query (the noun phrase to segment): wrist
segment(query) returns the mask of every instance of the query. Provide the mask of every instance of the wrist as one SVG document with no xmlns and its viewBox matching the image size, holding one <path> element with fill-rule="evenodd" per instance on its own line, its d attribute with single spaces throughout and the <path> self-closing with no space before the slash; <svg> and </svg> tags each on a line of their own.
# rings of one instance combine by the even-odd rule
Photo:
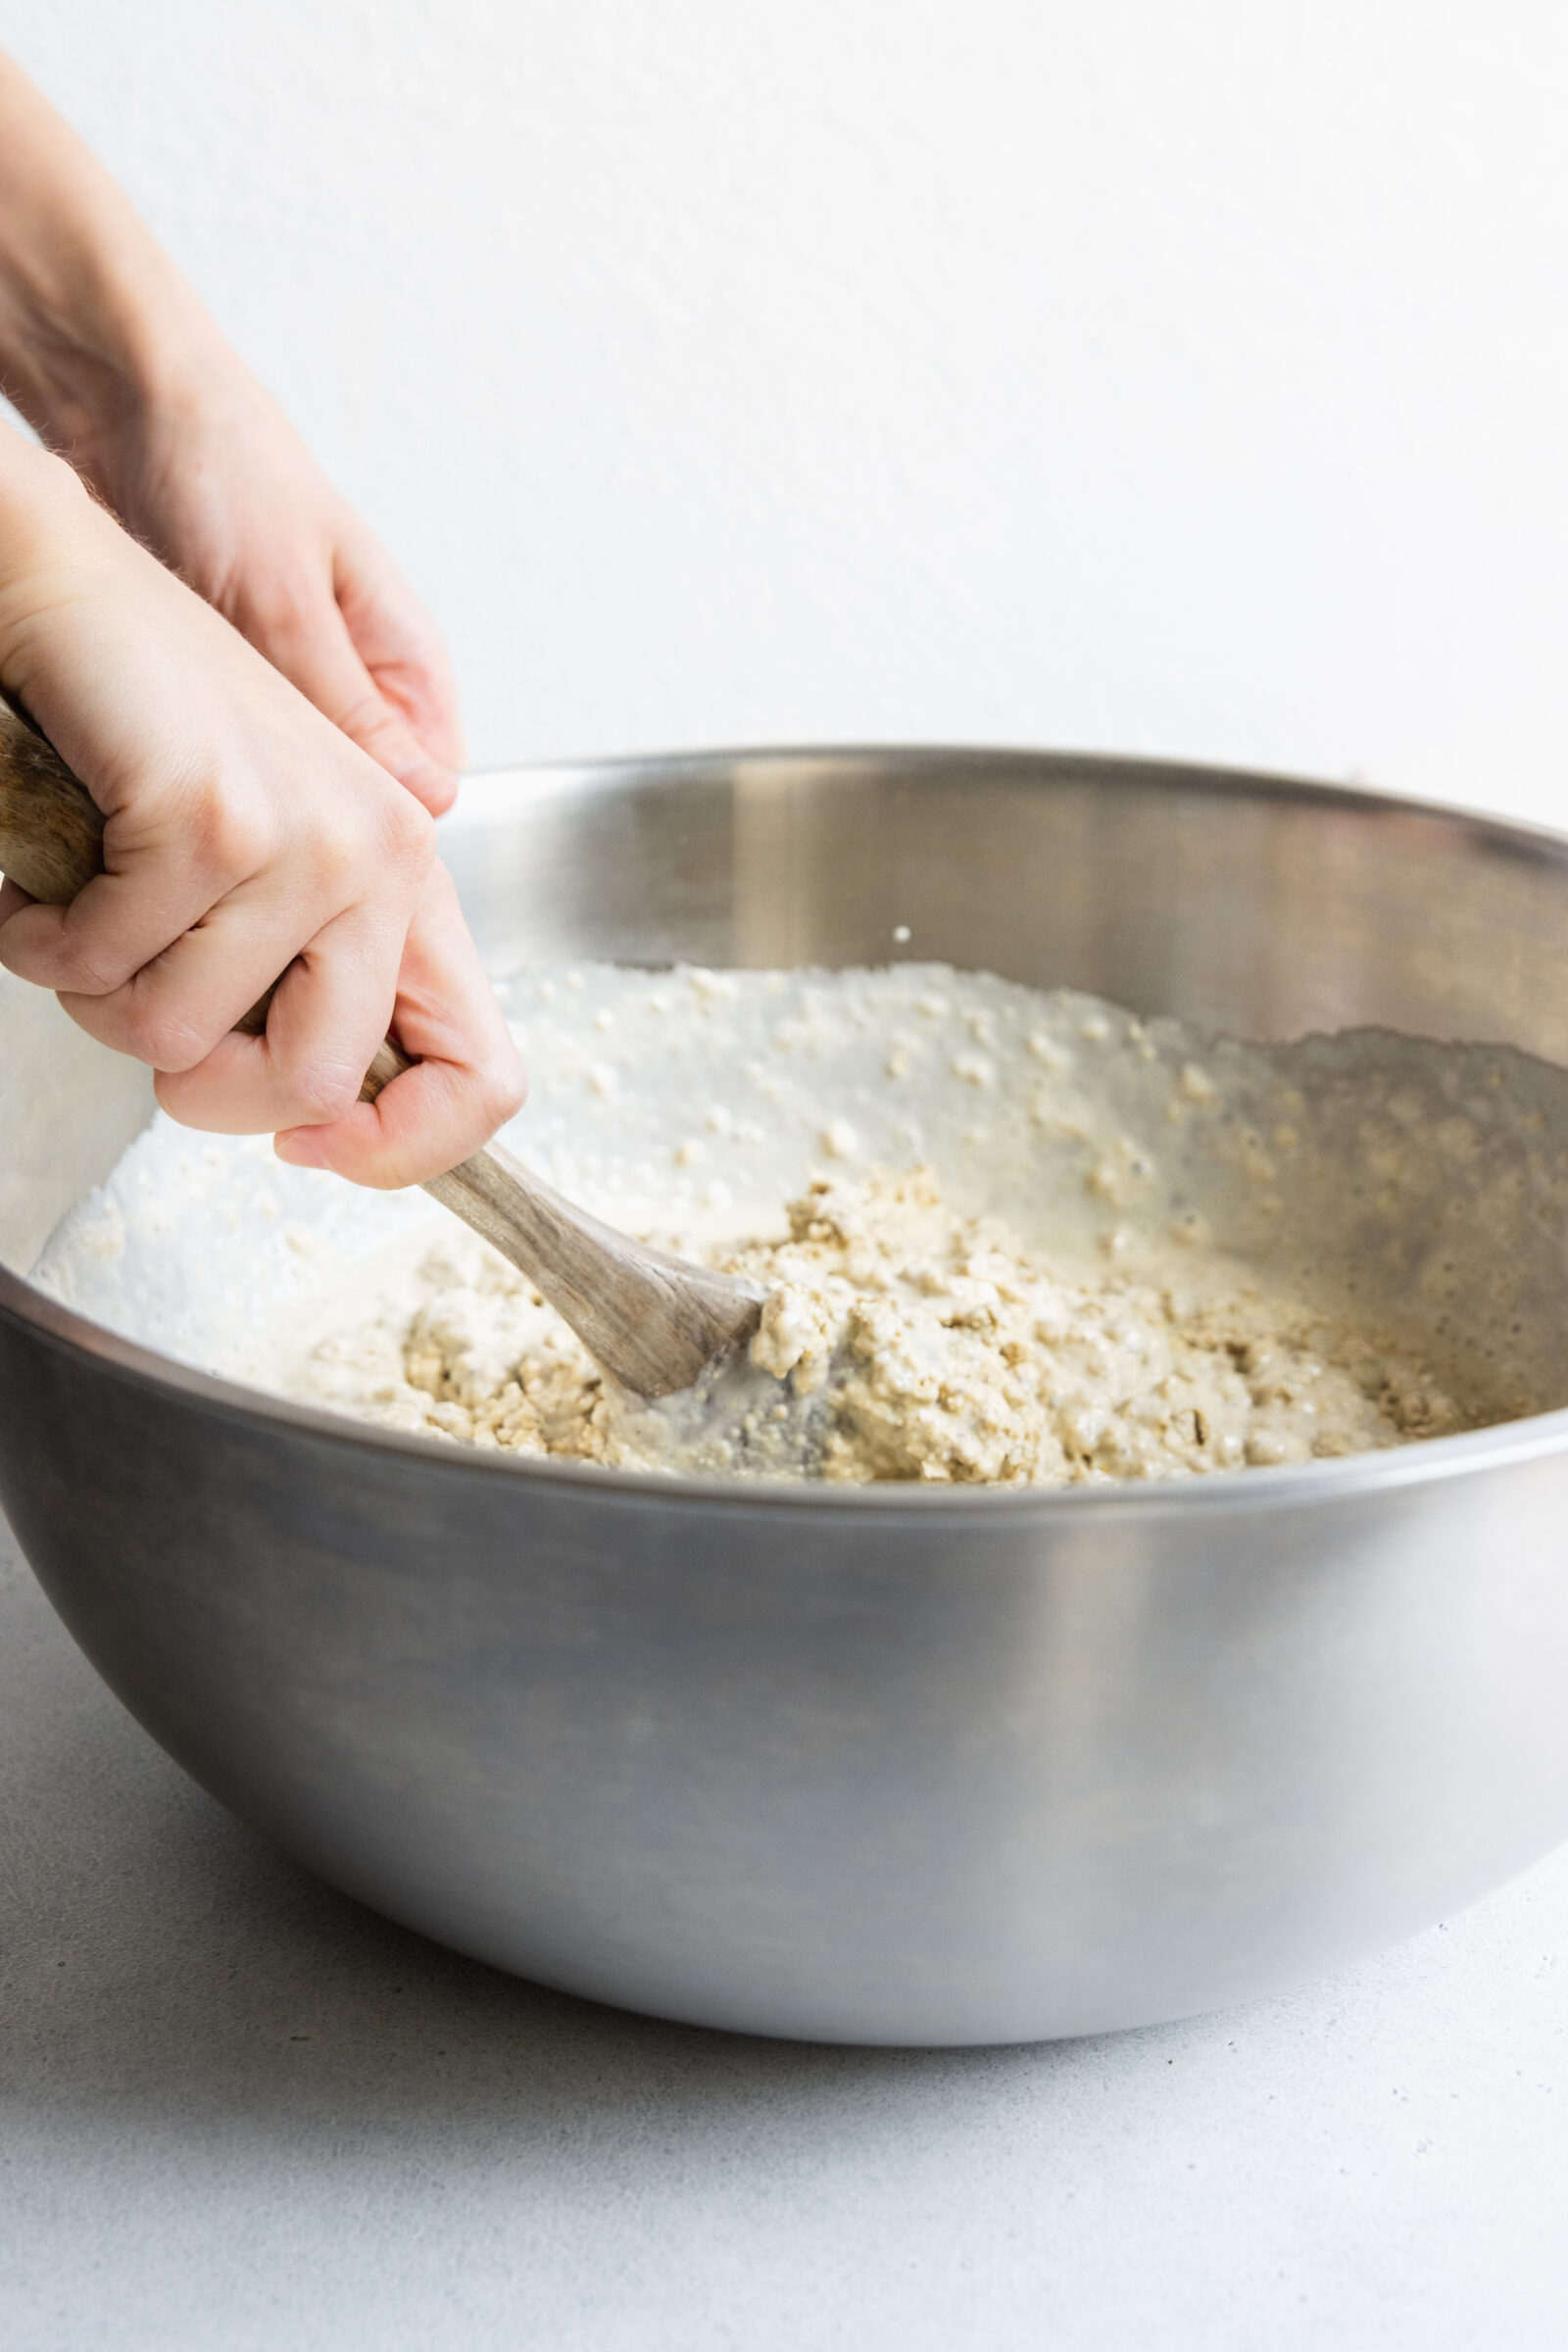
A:
<svg viewBox="0 0 1568 2352">
<path fill-rule="evenodd" d="M 122 251 L 108 238 L 103 251 L 40 257 L 27 284 L 19 287 L 14 271 L 0 278 L 0 377 L 14 404 L 51 449 L 64 454 L 94 486 L 111 494 L 117 453 L 137 442 L 150 416 L 193 397 L 194 387 L 220 373 L 227 349 L 189 289 L 156 249 Z"/>
<path fill-rule="evenodd" d="M 120 289 L 93 307 L 90 320 L 36 339 L 33 373 L 42 379 L 36 414 L 24 411 L 51 447 L 65 454 L 85 478 L 113 499 L 117 463 L 145 437 L 151 417 L 196 404 L 196 387 L 213 372 L 216 333 L 177 285 L 151 302 Z"/>
<path fill-rule="evenodd" d="M 0 427 L 0 688 L 26 695 L 27 637 L 40 615 L 74 593 L 95 522 L 109 527 L 70 465 L 12 431 Z"/>
<path fill-rule="evenodd" d="M 0 55 L 0 384 L 40 436 L 94 477 L 96 452 L 134 429 L 137 416 L 162 397 L 170 381 L 202 365 L 201 348 L 220 340 L 193 293 L 103 168 L 13 65 Z"/>
<path fill-rule="evenodd" d="M 52 529 L 61 499 L 85 495 L 72 468 L 63 460 L 8 428 L 0 427 L 0 585 L 28 560 L 31 549 Z"/>
</svg>

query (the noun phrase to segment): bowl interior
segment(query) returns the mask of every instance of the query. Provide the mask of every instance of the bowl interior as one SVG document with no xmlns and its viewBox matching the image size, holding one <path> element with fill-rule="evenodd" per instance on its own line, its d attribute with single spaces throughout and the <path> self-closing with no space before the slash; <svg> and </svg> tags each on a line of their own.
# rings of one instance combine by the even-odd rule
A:
<svg viewBox="0 0 1568 2352">
<path fill-rule="evenodd" d="M 1070 986 L 1245 1039 L 1281 1040 L 1369 1023 L 1429 1038 L 1494 1041 L 1568 1063 L 1568 844 L 1524 829 L 1356 793 L 1193 767 L 1064 755 L 872 750 L 705 755 L 474 778 L 444 827 L 444 848 L 483 953 L 497 975 L 563 956 L 760 966 L 946 960 L 1040 987 Z M 147 1073 L 91 1044 L 43 994 L 0 976 L 0 1262 L 24 1274 L 64 1210 L 104 1176 L 149 1113 Z M 1543 1276 L 1560 1270 L 1557 1238 L 1527 1217 L 1497 1248 L 1540 1247 Z"/>
</svg>

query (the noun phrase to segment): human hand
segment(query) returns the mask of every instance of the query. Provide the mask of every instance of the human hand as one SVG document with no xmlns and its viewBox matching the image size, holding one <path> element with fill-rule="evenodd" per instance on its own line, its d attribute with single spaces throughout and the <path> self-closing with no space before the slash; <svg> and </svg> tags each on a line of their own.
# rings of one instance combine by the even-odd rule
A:
<svg viewBox="0 0 1568 2352">
<path fill-rule="evenodd" d="M 67 1011 L 93 1036 L 153 1065 L 160 1102 L 182 1123 L 227 1132 L 277 1131 L 280 1154 L 376 1186 L 411 1184 L 467 1157 L 521 1102 L 524 1085 L 514 1049 L 435 856 L 430 818 L 193 593 L 118 528 L 63 464 L 0 434 L 0 687 L 28 710 L 105 811 L 105 870 L 65 909 L 32 905 L 10 883 L 0 893 L 0 963 L 59 993 Z M 388 1028 L 419 1061 L 367 1106 L 356 1100 L 365 1069 Z M 281 972 L 264 1039 L 232 1034 L 232 1025 Z"/>
<path fill-rule="evenodd" d="M 133 533 L 225 617 L 325 715 L 438 815 L 455 798 L 463 751 L 455 688 L 439 631 L 375 537 L 331 486 L 278 408 L 216 338 L 183 357 L 178 382 L 124 402 L 73 452 L 76 465 Z"/>
<path fill-rule="evenodd" d="M 254 380 L 105 170 L 8 58 L 0 55 L 0 376 L 9 395 L 49 445 L 64 453 L 130 530 L 220 612 L 324 713 L 438 814 L 453 799 L 462 751 L 454 686 L 436 628 L 375 539 L 332 488 L 274 404 Z"/>
</svg>

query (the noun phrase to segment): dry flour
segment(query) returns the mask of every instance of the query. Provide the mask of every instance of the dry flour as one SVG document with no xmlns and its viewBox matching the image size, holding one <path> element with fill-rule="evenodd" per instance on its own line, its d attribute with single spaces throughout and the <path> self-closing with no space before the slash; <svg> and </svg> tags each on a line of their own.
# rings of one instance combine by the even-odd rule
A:
<svg viewBox="0 0 1568 2352">
<path fill-rule="evenodd" d="M 189 1361 L 372 1420 L 463 1444 L 644 1469 L 870 1481 L 1057 1483 L 1182 1476 L 1346 1454 L 1448 1433 L 1536 1408 L 1562 1371 L 1521 1350 L 1509 1285 L 1529 1280 L 1518 1240 L 1568 1208 L 1545 1137 L 1563 1076 L 1501 1049 L 1433 1046 L 1372 1033 L 1277 1049 L 1221 1043 L 1081 997 L 918 964 L 866 973 L 640 971 L 588 964 L 514 980 L 509 1006 L 533 1074 L 534 1100 L 507 1140 L 551 1180 L 611 1219 L 762 1281 L 769 1296 L 753 1348 L 686 1396 L 654 1406 L 615 1391 L 522 1278 L 420 1195 L 374 1197 L 276 1162 L 264 1141 L 196 1139 L 159 1120 L 54 1238 L 36 1277 L 60 1298 Z"/>
</svg>

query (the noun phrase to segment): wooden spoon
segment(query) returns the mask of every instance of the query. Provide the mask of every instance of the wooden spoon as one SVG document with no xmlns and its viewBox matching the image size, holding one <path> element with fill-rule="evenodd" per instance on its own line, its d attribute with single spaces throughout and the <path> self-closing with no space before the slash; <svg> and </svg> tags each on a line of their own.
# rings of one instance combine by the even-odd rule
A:
<svg viewBox="0 0 1568 2352">
<path fill-rule="evenodd" d="M 651 1398 L 690 1387 L 713 1358 L 748 1339 L 759 1321 L 760 1298 L 749 1286 L 637 1242 L 605 1225 L 554 1191 L 499 1146 L 490 1145 L 423 1188 L 508 1257 L 564 1317 L 602 1366 L 626 1388 Z M 44 737 L 0 700 L 0 868 L 33 898 L 54 905 L 67 905 L 102 867 L 102 812 Z M 390 1037 L 378 1050 L 362 1086 L 361 1099 L 369 1102 L 411 1062 Z M 271 991 L 236 1026 L 255 1035 L 263 1033 Z"/>
</svg>

